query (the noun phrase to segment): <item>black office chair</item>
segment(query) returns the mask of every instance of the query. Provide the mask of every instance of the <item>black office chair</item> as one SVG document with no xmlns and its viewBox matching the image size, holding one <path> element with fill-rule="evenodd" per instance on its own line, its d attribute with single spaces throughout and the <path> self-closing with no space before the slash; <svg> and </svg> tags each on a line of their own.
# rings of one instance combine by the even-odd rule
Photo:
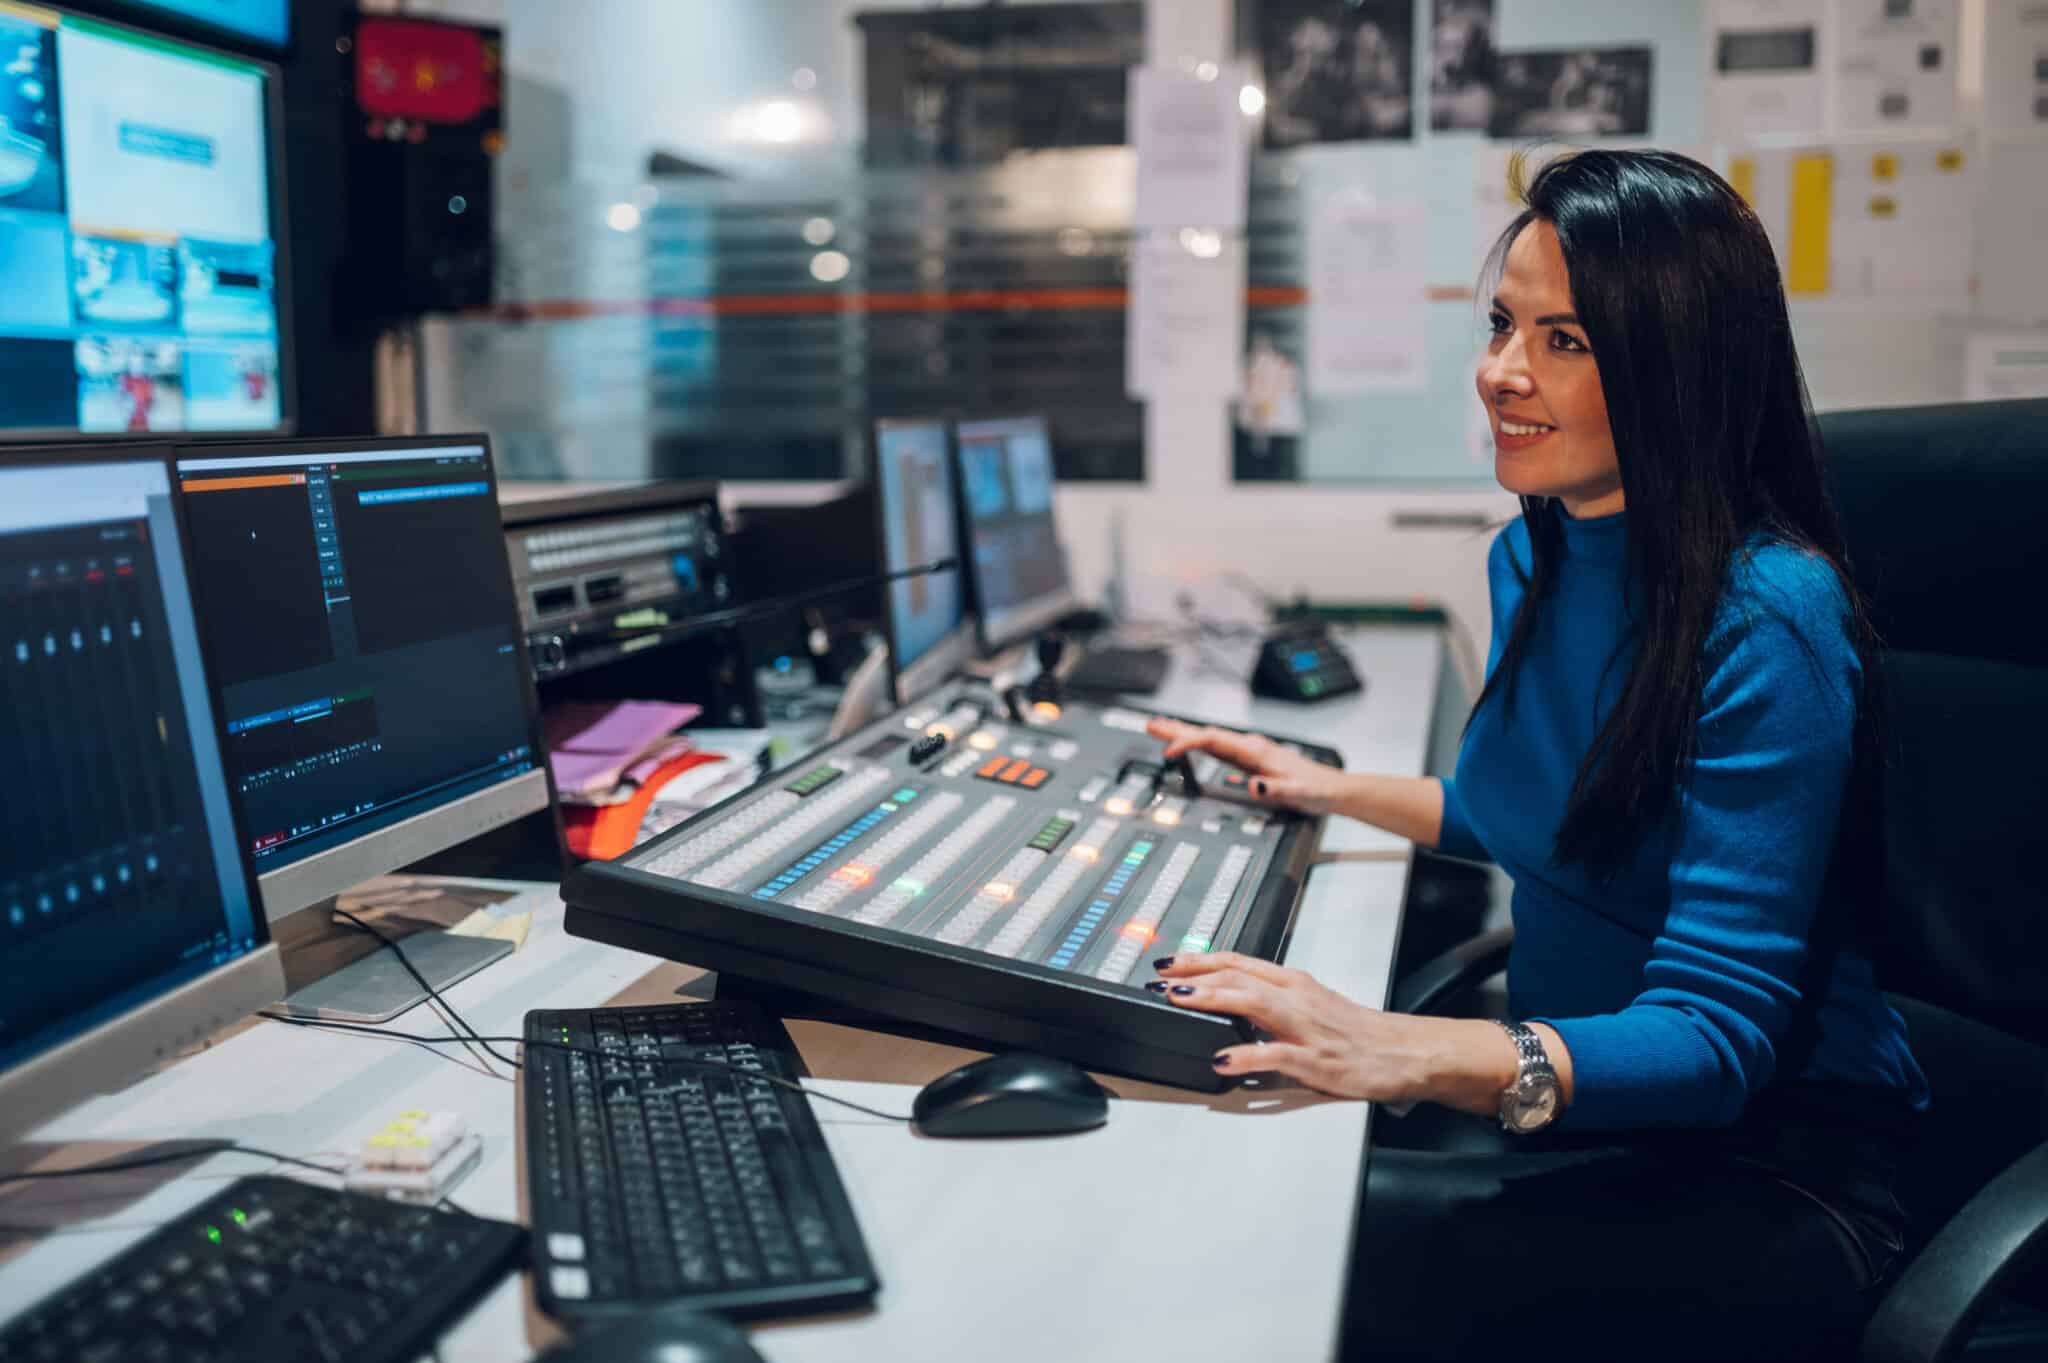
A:
<svg viewBox="0 0 2048 1363">
<path fill-rule="evenodd" d="M 1860 1355 L 1871 1363 L 1934 1363 L 1960 1355 L 1988 1307 L 2013 1302 L 2048 1311 L 2048 622 L 2039 599 L 2048 577 L 2048 400 L 1834 413 L 1820 419 L 1851 559 L 1885 642 L 1891 755 L 1883 798 L 1887 870 L 1877 968 L 1933 1087 L 1933 1108 L 1902 1171 L 1901 1198 L 1915 1220 L 1910 1262 L 1869 1320 Z M 1434 1012 L 1505 967 L 1513 930 L 1504 928 L 1459 944 L 1401 979 L 1392 1006 L 1405 1012 Z M 2048 1356 L 2046 1336 L 2025 1356 Z"/>
</svg>

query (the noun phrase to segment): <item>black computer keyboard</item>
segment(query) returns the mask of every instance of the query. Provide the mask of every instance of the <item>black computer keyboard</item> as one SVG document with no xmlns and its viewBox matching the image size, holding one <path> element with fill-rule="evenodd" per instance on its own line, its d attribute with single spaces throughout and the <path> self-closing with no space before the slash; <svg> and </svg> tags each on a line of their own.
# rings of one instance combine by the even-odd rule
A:
<svg viewBox="0 0 2048 1363">
<path fill-rule="evenodd" d="M 599 1317 L 667 1300 L 737 1318 L 840 1308 L 872 1299 L 876 1276 L 819 1126 L 802 1094 L 748 1076 L 751 1071 L 797 1080 L 803 1070 L 781 1022 L 738 1000 L 664 1007 L 527 1013 L 526 1038 L 599 1051 L 596 1056 L 528 1044 L 524 1054 L 525 1157 L 537 1294 L 544 1310 L 570 1318 Z"/>
<path fill-rule="evenodd" d="M 1064 685 L 1074 690 L 1098 693 L 1126 693 L 1149 694 L 1158 690 L 1170 665 L 1170 653 L 1165 647 L 1140 647 L 1092 646 L 1085 648 L 1075 666 L 1062 678 Z"/>
<path fill-rule="evenodd" d="M 265 1176 L 244 1177 L 108 1263 L 79 1277 L 0 1329 L 0 1362 L 79 1363 L 346 1360 L 350 1363 L 407 1363 L 431 1349 L 438 1335 L 516 1265 L 525 1232 L 518 1226 Z"/>
</svg>

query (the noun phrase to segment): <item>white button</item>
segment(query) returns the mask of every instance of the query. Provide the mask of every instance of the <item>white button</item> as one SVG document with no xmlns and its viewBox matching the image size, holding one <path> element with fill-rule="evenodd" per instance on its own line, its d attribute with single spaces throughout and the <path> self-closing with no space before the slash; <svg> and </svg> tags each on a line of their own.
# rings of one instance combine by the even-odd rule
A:
<svg viewBox="0 0 2048 1363">
<path fill-rule="evenodd" d="M 547 1238 L 548 1253 L 550 1258 L 563 1261 L 581 1261 L 586 1253 L 583 1238 L 578 1234 L 555 1232 L 549 1234 Z"/>
<path fill-rule="evenodd" d="M 550 1283 L 554 1296 L 563 1299 L 585 1299 L 591 1294 L 588 1274 L 584 1269 L 576 1267 L 555 1267 L 550 1274 Z"/>
</svg>

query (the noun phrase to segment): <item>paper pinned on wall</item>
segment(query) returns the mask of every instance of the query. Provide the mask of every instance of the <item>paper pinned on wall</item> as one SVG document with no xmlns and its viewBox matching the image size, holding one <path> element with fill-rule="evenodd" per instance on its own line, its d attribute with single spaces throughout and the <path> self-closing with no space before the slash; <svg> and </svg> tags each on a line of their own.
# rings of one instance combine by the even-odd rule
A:
<svg viewBox="0 0 2048 1363">
<path fill-rule="evenodd" d="M 1834 79 L 1834 132 L 1949 128 L 1957 121 L 1959 17 L 1957 0 L 1835 0 L 1830 41 Z"/>
<path fill-rule="evenodd" d="M 1135 67 L 1130 71 L 1128 105 L 1137 166 L 1134 226 L 1141 230 L 1192 226 L 1238 232 L 1245 226 L 1249 131 L 1239 105 L 1240 91 L 1249 84 L 1248 69 L 1241 63 L 1206 64 L 1209 80 L 1197 73 L 1150 66 Z"/>
<path fill-rule="evenodd" d="M 1307 389 L 1316 396 L 1423 389 L 1428 383 L 1427 237 L 1425 213 L 1416 205 L 1383 205 L 1366 193 L 1340 193 L 1324 199 L 1314 210 L 1307 231 Z"/>
<path fill-rule="evenodd" d="M 1836 148 L 1832 291 L 1835 296 L 1914 300 L 1945 309 L 1965 309 L 1970 297 L 1975 213 L 1980 181 L 1973 147 L 1962 143 L 1919 143 Z"/>
<path fill-rule="evenodd" d="M 1708 15 L 1708 126 L 1713 139 L 1730 143 L 1771 134 L 1819 132 L 1824 126 L 1825 0 L 1710 0 Z"/>
<path fill-rule="evenodd" d="M 2037 0 L 1988 0 L 1984 12 L 1983 126 L 1996 132 L 2048 128 L 2048 5 Z"/>
<path fill-rule="evenodd" d="M 1197 398 L 1217 401 L 1238 396 L 1242 382 L 1242 353 L 1245 324 L 1245 240 L 1205 229 L 1186 228 L 1174 233 L 1145 233 L 1134 243 L 1127 334 L 1127 389 L 1134 398 Z"/>
<path fill-rule="evenodd" d="M 1973 334 L 1966 342 L 1964 376 L 1966 401 L 2038 398 L 2048 398 L 2048 331 Z"/>
</svg>

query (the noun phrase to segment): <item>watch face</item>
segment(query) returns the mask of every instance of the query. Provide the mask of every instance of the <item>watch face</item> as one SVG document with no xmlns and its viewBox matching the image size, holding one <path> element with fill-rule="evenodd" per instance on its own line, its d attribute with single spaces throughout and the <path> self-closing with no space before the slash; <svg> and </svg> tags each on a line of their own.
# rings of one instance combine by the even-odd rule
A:
<svg viewBox="0 0 2048 1363">
<path fill-rule="evenodd" d="M 1513 1125 L 1517 1131 L 1527 1132 L 1537 1130 L 1549 1124 L 1557 1113 L 1559 1094 L 1554 1084 L 1537 1084 L 1528 1086 L 1518 1095 L 1513 1116 Z"/>
</svg>

